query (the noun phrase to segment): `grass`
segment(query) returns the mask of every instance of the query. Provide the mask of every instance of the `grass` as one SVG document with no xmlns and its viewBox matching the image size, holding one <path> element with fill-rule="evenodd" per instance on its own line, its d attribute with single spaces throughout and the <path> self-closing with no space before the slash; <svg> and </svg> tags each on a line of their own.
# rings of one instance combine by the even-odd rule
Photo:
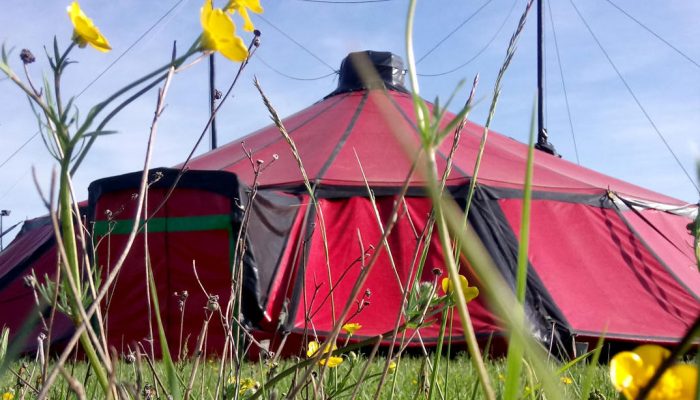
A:
<svg viewBox="0 0 700 400">
<path fill-rule="evenodd" d="M 426 398 L 428 390 L 429 374 L 423 370 L 424 357 L 407 356 L 402 359 L 395 372 L 388 377 L 389 384 L 384 386 L 379 399 L 407 399 Z M 443 385 L 445 378 L 443 368 L 439 377 L 440 389 L 436 398 L 447 399 L 483 398 L 481 391 L 476 390 L 478 383 L 477 373 L 467 354 L 461 353 L 449 359 L 448 386 Z M 194 398 L 213 399 L 218 373 L 218 360 L 209 359 L 200 366 L 201 374 L 193 389 Z M 366 355 L 349 355 L 340 366 L 326 374 L 326 392 L 332 389 L 334 380 L 341 382 L 350 371 L 348 382 L 356 380 L 366 359 Z M 578 364 L 569 369 L 561 378 L 568 398 L 580 398 L 585 371 L 588 366 L 584 364 Z M 617 395 L 609 380 L 607 366 L 601 365 L 593 368 L 592 385 L 594 395 L 604 396 L 595 398 L 615 399 Z M 504 359 L 488 359 L 485 364 L 497 398 L 503 398 L 505 383 L 506 364 Z M 377 380 L 386 360 L 382 357 L 378 357 L 370 363 L 368 375 L 375 378 L 366 379 L 355 398 L 362 399 L 374 398 Z M 241 375 L 243 379 L 251 378 L 259 382 L 265 382 L 264 376 L 270 371 L 270 365 L 261 361 L 244 363 Z M 116 363 L 116 380 L 132 386 L 137 380 L 137 368 L 135 363 L 129 364 L 122 360 Z M 21 384 L 14 374 L 5 374 L 0 381 L 0 389 L 14 388 L 17 395 L 22 390 L 32 391 Z M 65 365 L 66 370 L 78 380 L 84 380 L 89 368 L 86 363 L 78 362 Z M 34 361 L 24 359 L 14 363 L 11 369 L 16 372 L 22 371 L 23 379 L 28 380 Z M 66 381 L 58 381 L 51 390 L 49 398 L 66 398 L 68 389 Z M 88 398 L 101 398 L 101 390 L 97 381 L 90 378 L 85 389 Z M 153 387 L 157 385 L 149 371 L 143 371 L 142 375 L 143 383 L 140 395 L 146 398 L 143 387 Z M 181 376 L 188 376 L 193 366 L 192 362 L 176 363 L 176 367 Z M 278 398 L 284 394 L 285 388 L 291 387 L 293 377 L 289 376 L 277 387 L 284 393 L 277 393 Z M 532 387 L 527 384 L 527 371 L 523 376 L 526 382 L 520 398 L 530 398 Z M 295 360 L 282 360 L 276 368 L 281 370 L 292 365 Z M 165 365 L 159 362 L 155 366 L 161 376 L 165 375 Z M 350 397 L 350 390 L 330 397 L 341 399 Z M 264 398 L 272 398 L 276 396 L 268 393 Z M 538 395 L 538 389 L 535 385 L 534 396 Z M 34 387 L 37 382 L 30 382 Z M 354 389 L 354 385 L 348 386 Z"/>
</svg>

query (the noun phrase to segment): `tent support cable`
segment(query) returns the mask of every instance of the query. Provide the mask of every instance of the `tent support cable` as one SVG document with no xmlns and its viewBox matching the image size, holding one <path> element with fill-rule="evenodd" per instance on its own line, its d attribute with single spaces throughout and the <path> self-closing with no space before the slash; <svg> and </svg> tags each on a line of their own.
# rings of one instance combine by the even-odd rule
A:
<svg viewBox="0 0 700 400">
<path fill-rule="evenodd" d="M 631 96 L 634 100 L 638 107 L 652 127 L 676 162 L 698 194 L 700 194 L 700 188 L 696 183 L 673 150 L 663 134 L 657 126 L 628 83 L 624 78 L 619 70 L 595 34 L 592 29 L 575 4 L 573 0 L 569 0 L 576 13 L 613 69 Z"/>
</svg>

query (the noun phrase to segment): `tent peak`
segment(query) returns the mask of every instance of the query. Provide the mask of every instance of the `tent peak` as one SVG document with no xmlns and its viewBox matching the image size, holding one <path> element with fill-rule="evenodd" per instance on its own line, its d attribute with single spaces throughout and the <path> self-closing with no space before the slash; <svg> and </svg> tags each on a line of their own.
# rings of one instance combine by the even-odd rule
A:
<svg viewBox="0 0 700 400">
<path fill-rule="evenodd" d="M 389 52 L 367 50 L 363 51 L 350 53 L 343 60 L 340 67 L 338 85 L 335 91 L 334 91 L 326 97 L 349 92 L 370 89 L 383 89 L 394 90 L 407 93 L 404 83 L 405 70 L 403 60 L 395 54 Z"/>
</svg>

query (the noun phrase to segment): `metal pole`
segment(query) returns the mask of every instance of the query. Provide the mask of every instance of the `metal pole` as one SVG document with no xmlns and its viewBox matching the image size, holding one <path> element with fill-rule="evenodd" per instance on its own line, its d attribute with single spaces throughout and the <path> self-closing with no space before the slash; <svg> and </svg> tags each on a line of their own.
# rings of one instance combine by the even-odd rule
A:
<svg viewBox="0 0 700 400">
<path fill-rule="evenodd" d="M 11 215 L 10 214 L 10 210 L 0 210 L 0 251 L 4 250 L 3 241 L 4 232 L 3 225 L 3 217 Z"/>
<path fill-rule="evenodd" d="M 538 113 L 537 118 L 538 122 L 537 133 L 537 142 L 534 148 L 553 155 L 557 155 L 553 145 L 549 142 L 544 120 L 544 103 L 545 99 L 544 86 L 544 32 L 543 28 L 544 20 L 544 13 L 543 0 L 537 0 L 537 87 Z"/>
<path fill-rule="evenodd" d="M 215 111 L 216 92 L 215 83 L 215 73 L 214 54 L 209 55 L 209 83 L 210 105 L 210 112 L 212 116 Z M 212 120 L 210 131 L 211 145 L 212 150 L 217 148 L 217 142 L 216 121 L 215 116 Z"/>
<path fill-rule="evenodd" d="M 543 0 L 538 0 L 537 3 L 537 82 L 538 104 L 538 144 L 541 144 L 547 141 L 544 131 L 544 95 L 543 84 L 544 86 L 543 61 L 544 56 L 543 49 L 544 42 L 543 31 Z"/>
</svg>

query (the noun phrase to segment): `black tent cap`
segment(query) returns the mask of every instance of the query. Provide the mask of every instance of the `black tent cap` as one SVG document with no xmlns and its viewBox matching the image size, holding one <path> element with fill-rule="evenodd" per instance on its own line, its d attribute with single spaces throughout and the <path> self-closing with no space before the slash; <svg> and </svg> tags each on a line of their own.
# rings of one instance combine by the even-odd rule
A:
<svg viewBox="0 0 700 400">
<path fill-rule="evenodd" d="M 343 59 L 339 72 L 339 79 L 337 89 L 327 96 L 328 97 L 343 93 L 368 89 L 385 88 L 389 90 L 393 90 L 408 93 L 407 89 L 404 86 L 404 80 L 405 72 L 403 60 L 398 56 L 390 52 L 383 52 L 368 50 L 364 51 L 351 53 Z M 363 79 L 362 69 L 370 67 L 374 67 L 375 73 L 365 74 L 367 76 Z"/>
</svg>

